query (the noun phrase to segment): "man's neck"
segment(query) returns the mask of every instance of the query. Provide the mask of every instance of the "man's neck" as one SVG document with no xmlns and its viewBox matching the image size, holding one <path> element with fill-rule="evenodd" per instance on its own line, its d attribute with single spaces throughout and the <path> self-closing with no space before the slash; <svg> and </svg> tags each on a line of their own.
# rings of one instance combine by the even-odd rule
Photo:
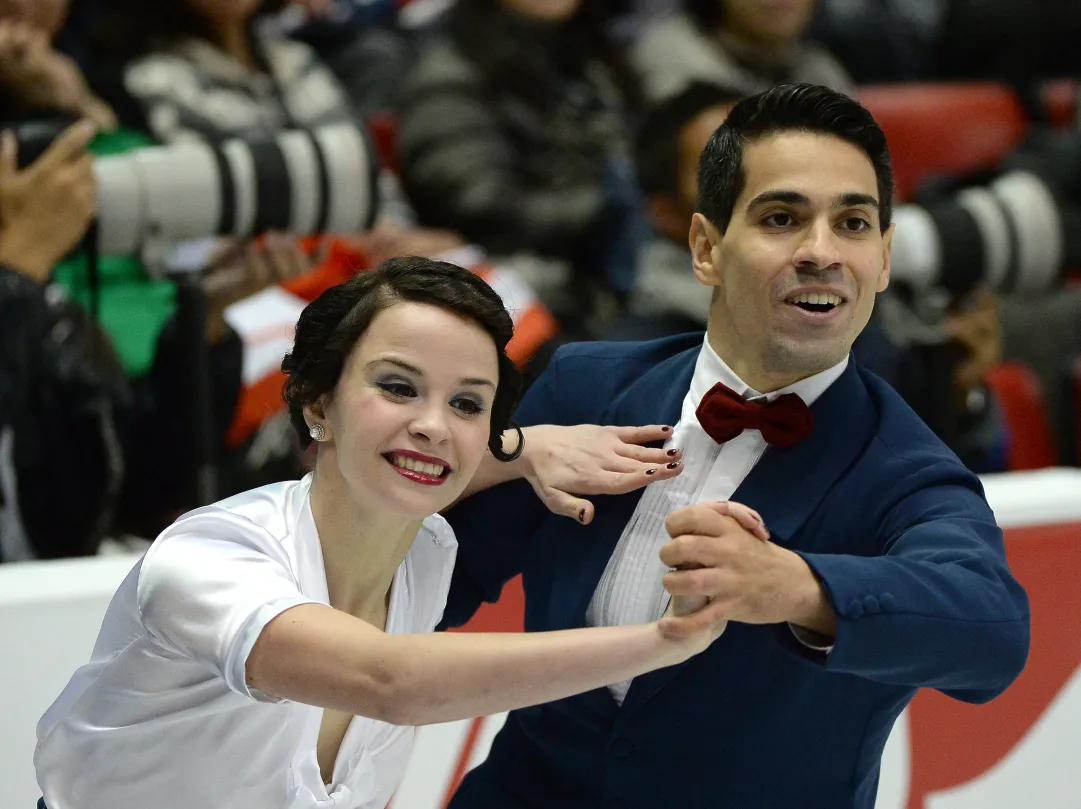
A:
<svg viewBox="0 0 1081 809">
<path fill-rule="evenodd" d="M 710 347 L 731 371 L 745 384 L 760 394 L 768 394 L 786 387 L 826 370 L 826 367 L 797 373 L 779 373 L 763 368 L 763 364 L 730 349 L 714 330 L 707 328 L 707 339 Z"/>
</svg>

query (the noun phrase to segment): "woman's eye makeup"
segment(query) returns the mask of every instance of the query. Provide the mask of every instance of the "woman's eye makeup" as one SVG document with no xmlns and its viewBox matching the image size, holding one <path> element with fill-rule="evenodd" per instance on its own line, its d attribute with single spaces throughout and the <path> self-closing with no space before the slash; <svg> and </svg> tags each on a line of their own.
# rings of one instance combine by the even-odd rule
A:
<svg viewBox="0 0 1081 809">
<path fill-rule="evenodd" d="M 464 415 L 473 416 L 482 414 L 485 410 L 485 403 L 481 399 L 470 396 L 459 396 L 451 401 L 451 406 L 458 410 Z"/>
<path fill-rule="evenodd" d="M 412 383 L 400 378 L 384 378 L 376 381 L 376 386 L 385 393 L 397 398 L 413 398 L 416 394 L 416 388 Z"/>
</svg>

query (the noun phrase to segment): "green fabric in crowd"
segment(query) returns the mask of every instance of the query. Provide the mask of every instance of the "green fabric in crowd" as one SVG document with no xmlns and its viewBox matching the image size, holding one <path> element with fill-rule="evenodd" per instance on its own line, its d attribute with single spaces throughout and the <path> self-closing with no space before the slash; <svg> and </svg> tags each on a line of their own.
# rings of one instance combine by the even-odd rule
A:
<svg viewBox="0 0 1081 809">
<path fill-rule="evenodd" d="M 153 361 L 158 338 L 164 325 L 175 309 L 175 288 L 171 282 L 151 278 L 138 256 L 102 256 L 99 260 L 100 286 L 100 318 L 102 326 L 112 341 L 126 372 L 131 376 L 141 376 L 148 371 Z M 60 263 L 55 269 L 53 280 L 68 291 L 70 296 L 84 306 L 90 305 L 86 255 L 78 253 Z M 115 132 L 98 134 L 90 148 L 94 154 L 100 156 L 120 154 L 155 144 L 149 136 L 138 131 L 121 129 Z"/>
</svg>

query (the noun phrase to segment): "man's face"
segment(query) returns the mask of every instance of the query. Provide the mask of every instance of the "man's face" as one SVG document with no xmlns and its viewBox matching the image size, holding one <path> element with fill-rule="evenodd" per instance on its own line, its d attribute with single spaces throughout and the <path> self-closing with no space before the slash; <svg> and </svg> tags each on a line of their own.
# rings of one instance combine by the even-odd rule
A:
<svg viewBox="0 0 1081 809">
<path fill-rule="evenodd" d="M 876 293 L 888 286 L 891 227 L 884 235 L 880 227 L 876 175 L 869 158 L 857 147 L 834 136 L 791 131 L 747 143 L 742 156 L 746 183 L 735 205 L 731 222 L 723 234 L 699 213 L 693 216 L 690 237 L 696 275 L 714 289 L 709 325 L 710 343 L 741 378 L 757 390 L 771 391 L 841 362 L 870 318 Z"/>
<path fill-rule="evenodd" d="M 739 37 L 752 43 L 767 46 L 783 46 L 798 40 L 803 34 L 812 19 L 816 0 L 719 0 L 723 8 L 724 26 Z"/>
</svg>

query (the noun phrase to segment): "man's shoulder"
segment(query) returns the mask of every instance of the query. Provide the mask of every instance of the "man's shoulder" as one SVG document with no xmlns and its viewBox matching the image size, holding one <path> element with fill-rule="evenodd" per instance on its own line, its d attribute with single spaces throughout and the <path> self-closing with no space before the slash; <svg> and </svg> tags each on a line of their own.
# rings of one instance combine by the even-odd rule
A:
<svg viewBox="0 0 1081 809">
<path fill-rule="evenodd" d="M 580 376 L 589 378 L 591 383 L 602 387 L 619 386 L 635 381 L 652 368 L 666 361 L 675 359 L 690 352 L 696 357 L 705 336 L 700 331 L 645 341 L 592 341 L 568 343 L 557 350 L 550 364 L 550 371 L 562 380 Z"/>
<path fill-rule="evenodd" d="M 877 424 L 873 439 L 864 458 L 872 461 L 890 476 L 912 474 L 933 468 L 947 473 L 952 477 L 956 475 L 977 480 L 976 475 L 968 470 L 957 456 L 927 425 L 890 385 L 870 371 L 860 368 L 859 372 L 878 414 Z"/>
</svg>

